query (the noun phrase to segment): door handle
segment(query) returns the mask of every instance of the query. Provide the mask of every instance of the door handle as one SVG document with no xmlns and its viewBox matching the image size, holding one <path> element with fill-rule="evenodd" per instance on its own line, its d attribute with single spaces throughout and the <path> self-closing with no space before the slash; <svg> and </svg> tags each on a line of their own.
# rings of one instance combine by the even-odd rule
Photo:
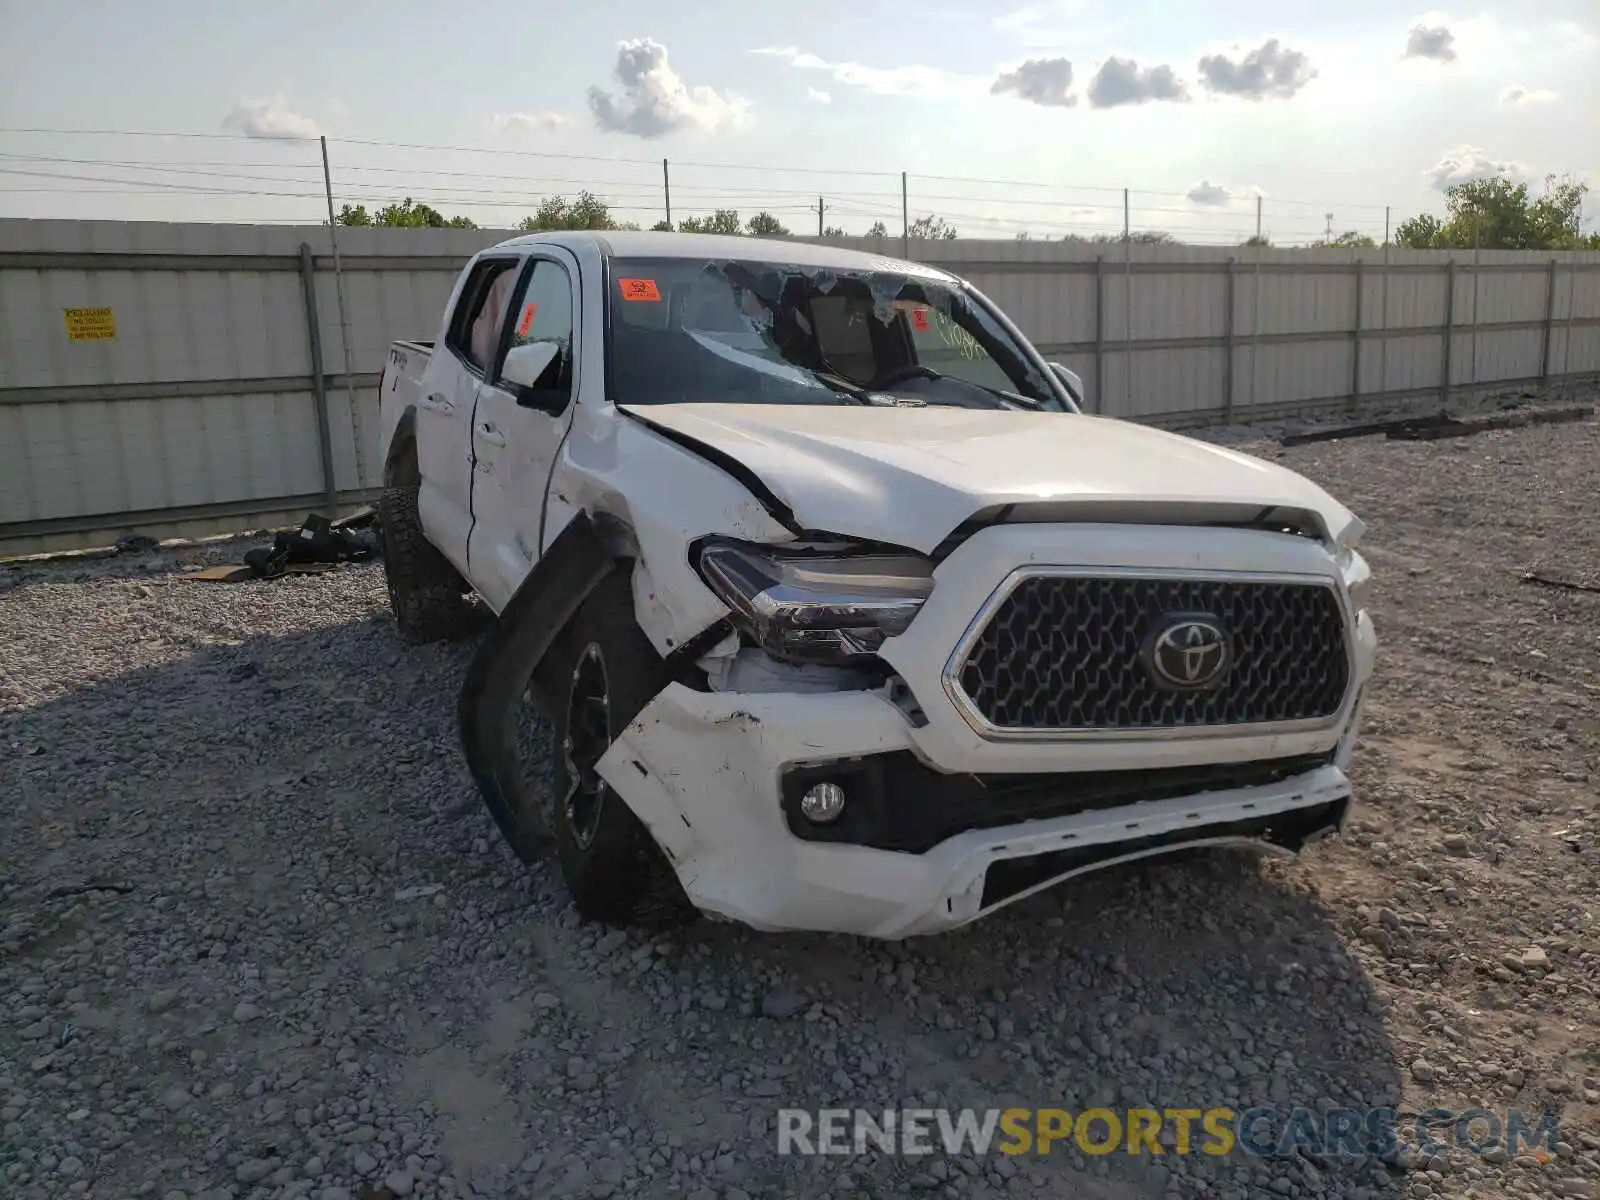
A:
<svg viewBox="0 0 1600 1200">
<path fill-rule="evenodd" d="M 504 447 L 506 443 L 505 435 L 494 426 L 487 423 L 480 423 L 477 427 L 477 434 L 480 441 L 489 446 L 498 447 Z"/>
<path fill-rule="evenodd" d="M 435 392 L 425 396 L 423 402 L 424 407 L 435 412 L 446 413 L 450 412 L 455 408 L 452 400 L 443 394 Z"/>
</svg>

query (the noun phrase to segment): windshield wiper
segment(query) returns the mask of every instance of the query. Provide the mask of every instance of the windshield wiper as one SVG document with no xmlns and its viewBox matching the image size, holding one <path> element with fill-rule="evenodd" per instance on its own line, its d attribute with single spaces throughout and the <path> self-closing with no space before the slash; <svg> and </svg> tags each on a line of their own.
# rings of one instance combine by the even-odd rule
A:
<svg viewBox="0 0 1600 1200">
<path fill-rule="evenodd" d="M 854 402 L 864 405 L 871 405 L 870 393 L 839 376 L 822 370 L 807 369 L 810 374 L 833 391 L 850 397 Z"/>
<path fill-rule="evenodd" d="M 952 379 L 958 383 L 981 390 L 1000 399 L 1005 402 L 1023 407 L 1031 411 L 1043 411 L 1043 406 L 1038 402 L 1011 391 L 992 387 L 959 377 L 945 374 L 921 364 L 917 364 L 912 367 L 903 368 L 897 373 L 901 378 L 886 386 L 892 387 L 908 378 L 920 378 L 932 381 Z"/>
</svg>

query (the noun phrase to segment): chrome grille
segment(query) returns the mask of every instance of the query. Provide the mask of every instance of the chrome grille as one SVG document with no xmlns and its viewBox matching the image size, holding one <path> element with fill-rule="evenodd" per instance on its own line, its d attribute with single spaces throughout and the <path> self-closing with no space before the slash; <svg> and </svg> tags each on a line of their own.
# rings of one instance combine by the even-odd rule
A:
<svg viewBox="0 0 1600 1200">
<path fill-rule="evenodd" d="M 952 680 L 991 727 L 1012 732 L 1151 730 L 1316 721 L 1332 717 L 1340 709 L 1350 680 L 1343 612 L 1336 590 L 1328 584 L 1241 579 L 1094 577 L 1043 574 L 1023 577 L 1000 602 L 960 661 Z M 1211 687 L 1186 692 L 1161 686 L 1142 653 L 1153 632 L 1174 613 L 1206 614 L 1225 630 L 1231 652 L 1226 669 Z"/>
</svg>

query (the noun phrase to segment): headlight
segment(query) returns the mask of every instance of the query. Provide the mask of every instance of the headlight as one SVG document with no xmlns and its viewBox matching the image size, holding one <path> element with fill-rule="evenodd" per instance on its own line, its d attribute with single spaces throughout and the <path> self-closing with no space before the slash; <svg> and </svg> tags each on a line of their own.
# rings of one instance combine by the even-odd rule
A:
<svg viewBox="0 0 1600 1200">
<path fill-rule="evenodd" d="M 1337 553 L 1337 563 L 1354 611 L 1358 612 L 1367 609 L 1371 575 L 1370 567 L 1364 558 L 1351 547 L 1340 546 Z"/>
<path fill-rule="evenodd" d="M 933 589 L 932 564 L 919 556 L 872 553 L 846 554 L 718 542 L 703 548 L 697 566 L 709 586 L 729 606 L 737 623 L 767 654 L 786 662 L 841 664 L 873 655 L 887 638 L 903 633 Z"/>
</svg>

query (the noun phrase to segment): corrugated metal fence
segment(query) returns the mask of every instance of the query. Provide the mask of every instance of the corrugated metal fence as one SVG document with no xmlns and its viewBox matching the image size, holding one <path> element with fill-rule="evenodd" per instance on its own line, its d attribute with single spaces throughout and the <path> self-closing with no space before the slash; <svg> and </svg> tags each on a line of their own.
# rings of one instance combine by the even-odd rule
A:
<svg viewBox="0 0 1600 1200">
<path fill-rule="evenodd" d="M 379 483 L 376 385 L 390 340 L 433 337 L 455 276 L 469 254 L 507 235 L 491 231 L 341 229 L 338 245 L 348 327 L 342 330 L 327 228 L 0 220 L 0 555 L 108 544 L 123 532 L 197 535 L 297 521 L 310 509 L 361 502 Z M 1171 426 L 1354 410 L 1368 405 L 1448 399 L 1463 392 L 1587 380 L 1600 374 L 1600 253 L 1332 251 L 952 241 L 913 243 L 914 256 L 967 277 L 1004 308 L 1047 354 L 1082 374 L 1096 412 Z M 898 255 L 900 240 L 839 242 Z"/>
</svg>

